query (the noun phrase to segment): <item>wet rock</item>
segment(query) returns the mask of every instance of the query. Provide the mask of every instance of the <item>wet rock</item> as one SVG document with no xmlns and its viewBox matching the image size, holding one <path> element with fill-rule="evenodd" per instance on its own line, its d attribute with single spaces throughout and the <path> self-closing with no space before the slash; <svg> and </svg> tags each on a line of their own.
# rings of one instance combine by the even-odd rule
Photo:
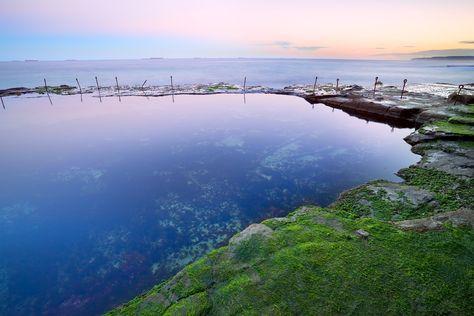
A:
<svg viewBox="0 0 474 316">
<path fill-rule="evenodd" d="M 417 165 L 422 168 L 437 169 L 456 176 L 467 177 L 474 177 L 474 148 L 467 146 L 462 146 L 460 142 L 439 140 L 435 141 L 427 141 L 417 143 L 417 144 L 412 147 L 412 151 L 417 154 L 424 156 Z M 413 133 L 419 135 L 424 135 L 417 133 Z"/>
<path fill-rule="evenodd" d="M 467 227 L 474 228 L 474 211 L 466 208 L 462 208 L 457 211 L 449 212 L 440 214 L 425 218 L 396 222 L 395 225 L 404 230 L 411 230 L 415 231 L 422 232 L 433 230 L 442 230 L 447 222 L 451 223 L 455 227 Z"/>
<path fill-rule="evenodd" d="M 229 246 L 230 248 L 234 248 L 239 245 L 243 242 L 248 240 L 255 236 L 260 236 L 265 238 L 269 238 L 272 235 L 273 231 L 271 228 L 263 224 L 253 224 L 249 226 L 246 229 L 239 233 L 233 236 L 229 241 Z"/>
<path fill-rule="evenodd" d="M 396 202 L 409 203 L 414 207 L 418 207 L 424 204 L 427 204 L 435 200 L 435 195 L 428 191 L 419 188 L 415 186 L 411 186 L 403 184 L 388 182 L 380 183 L 376 185 L 369 185 L 368 188 L 377 194 L 382 190 L 385 194 L 386 199 L 392 202 Z"/>
<path fill-rule="evenodd" d="M 351 85 L 344 87 L 343 91 L 362 91 L 365 89 L 361 86 L 357 85 Z"/>
<path fill-rule="evenodd" d="M 344 228 L 342 222 L 340 222 L 337 218 L 333 218 L 327 217 L 322 214 L 317 214 L 311 219 L 316 223 L 330 227 L 336 230 L 337 231 L 344 231 Z"/>
<path fill-rule="evenodd" d="M 369 201 L 365 199 L 361 199 L 358 201 L 359 203 L 360 204 L 367 207 L 371 207 L 372 205 L 373 204 Z"/>
<path fill-rule="evenodd" d="M 445 111 L 444 113 L 443 108 L 439 109 L 430 109 L 421 111 L 418 115 L 416 119 L 417 123 L 422 124 L 438 120 L 443 120 L 448 118 L 449 116 Z"/>
<path fill-rule="evenodd" d="M 467 154 L 461 155 L 446 152 L 438 150 L 429 150 L 424 152 L 424 159 L 417 165 L 424 168 L 428 168 L 440 170 L 453 175 L 465 177 L 474 177 L 474 150 L 469 150 Z"/>
<path fill-rule="evenodd" d="M 302 206 L 295 211 L 289 215 L 285 217 L 278 217 L 272 218 L 267 220 L 267 222 L 274 224 L 284 224 L 296 222 L 299 217 L 309 214 L 313 209 L 314 211 L 314 207 L 312 207 Z"/>
<path fill-rule="evenodd" d="M 355 230 L 355 234 L 359 237 L 363 239 L 368 239 L 368 238 L 370 235 L 367 231 L 360 229 L 356 231 Z"/>
<path fill-rule="evenodd" d="M 341 109 L 349 114 L 365 119 L 373 121 L 388 123 L 394 126 L 401 127 L 414 127 L 416 123 L 416 118 L 423 108 L 416 106 L 399 105 L 396 101 L 379 96 L 375 99 L 362 96 L 352 92 L 346 95 L 308 95 L 304 97 L 308 102 L 313 104 L 317 103 L 321 103 L 331 107 Z"/>
<path fill-rule="evenodd" d="M 11 88 L 0 90 L 0 96 L 4 97 L 5 96 L 12 96 L 25 94 L 34 92 L 33 90 L 28 88 L 22 87 L 13 87 L 15 88 Z"/>
<path fill-rule="evenodd" d="M 420 133 L 417 131 L 413 133 L 404 138 L 404 139 L 408 144 L 413 145 L 417 144 L 422 143 L 436 139 L 436 136 L 434 135 L 429 135 Z"/>
<path fill-rule="evenodd" d="M 470 104 L 474 103 L 474 95 L 466 94 L 459 94 L 456 92 L 449 95 L 448 100 L 450 102 L 454 102 L 466 104 Z"/>
</svg>

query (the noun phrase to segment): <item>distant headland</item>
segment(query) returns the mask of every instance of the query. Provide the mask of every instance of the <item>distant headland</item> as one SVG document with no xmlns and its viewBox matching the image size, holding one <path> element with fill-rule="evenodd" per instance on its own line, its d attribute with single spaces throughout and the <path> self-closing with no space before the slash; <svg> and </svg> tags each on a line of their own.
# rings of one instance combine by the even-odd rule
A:
<svg viewBox="0 0 474 316">
<path fill-rule="evenodd" d="M 469 60 L 474 60 L 474 56 L 437 56 L 435 57 L 424 57 L 414 58 L 411 60 L 462 60 L 464 61 Z"/>
</svg>

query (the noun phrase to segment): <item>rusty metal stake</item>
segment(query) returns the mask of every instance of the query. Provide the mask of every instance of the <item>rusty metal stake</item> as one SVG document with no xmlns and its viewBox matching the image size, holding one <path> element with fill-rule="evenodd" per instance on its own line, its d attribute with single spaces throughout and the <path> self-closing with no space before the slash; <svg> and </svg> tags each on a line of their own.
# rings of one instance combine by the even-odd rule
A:
<svg viewBox="0 0 474 316">
<path fill-rule="evenodd" d="M 313 87 L 313 96 L 315 93 L 316 87 L 318 78 L 316 75 Z"/>
<path fill-rule="evenodd" d="M 115 77 L 116 82 L 116 86 L 118 93 L 119 102 L 121 102 L 121 97 L 120 88 L 118 83 L 118 79 L 119 78 Z"/>
<path fill-rule="evenodd" d="M 3 109 L 6 110 L 5 103 L 4 105 L 3 97 L 0 96 L 0 98 L 2 105 Z"/>
<path fill-rule="evenodd" d="M 243 89 L 245 95 L 246 89 L 246 83 L 247 79 L 245 75 L 244 80 Z"/>
<path fill-rule="evenodd" d="M 375 78 L 374 89 L 373 90 L 374 96 L 375 98 L 376 89 L 378 82 L 379 77 L 377 76 Z"/>
<path fill-rule="evenodd" d="M 98 91 L 99 99 L 101 103 L 102 101 L 100 91 L 100 87 L 99 85 L 97 76 L 96 75 L 95 79 Z"/>
<path fill-rule="evenodd" d="M 82 89 L 80 84 L 78 78 L 76 78 L 76 81 L 78 85 L 80 93 L 81 99 L 81 103 L 83 101 L 82 98 Z"/>
<path fill-rule="evenodd" d="M 44 84 L 47 95 L 51 105 L 53 104 L 49 94 L 47 83 L 45 77 L 44 79 Z"/>
<path fill-rule="evenodd" d="M 76 78 L 76 81 L 78 85 L 81 96 L 82 94 L 82 89 L 80 84 L 78 78 Z"/>
<path fill-rule="evenodd" d="M 145 83 L 146 85 L 147 80 L 145 80 L 141 86 L 141 90 L 144 96 L 148 99 L 149 99 L 147 94 L 146 93 L 144 89 Z"/>
<path fill-rule="evenodd" d="M 459 96 L 461 92 L 464 88 L 464 84 L 463 86 L 462 84 L 458 86 L 458 90 L 459 89 L 457 93 L 458 97 Z M 458 104 L 457 103 L 457 99 L 455 99 L 454 105 Z"/>
<path fill-rule="evenodd" d="M 339 89 L 339 78 L 337 78 L 336 83 L 336 91 L 340 90 Z"/>
<path fill-rule="evenodd" d="M 171 87 L 172 97 L 172 101 L 174 104 L 175 99 L 174 101 L 174 87 L 173 80 L 173 76 L 170 76 Z"/>
<path fill-rule="evenodd" d="M 401 93 L 401 95 L 400 99 L 402 99 L 404 94 L 406 85 L 407 83 L 407 79 L 404 79 L 403 82 L 403 87 Z"/>
</svg>

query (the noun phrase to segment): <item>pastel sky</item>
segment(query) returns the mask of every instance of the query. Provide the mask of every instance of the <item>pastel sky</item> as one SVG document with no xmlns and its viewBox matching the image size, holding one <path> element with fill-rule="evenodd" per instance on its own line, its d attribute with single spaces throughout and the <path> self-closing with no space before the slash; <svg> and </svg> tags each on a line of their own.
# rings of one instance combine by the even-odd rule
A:
<svg viewBox="0 0 474 316">
<path fill-rule="evenodd" d="M 474 55 L 474 0 L 359 0 L 355 1 L 343 0 L 334 1 L 326 0 L 180 0 L 0 0 L 0 60 L 45 59 L 93 59 L 116 58 L 179 57 L 292 57 L 398 59 L 420 56 L 449 55 Z"/>
</svg>

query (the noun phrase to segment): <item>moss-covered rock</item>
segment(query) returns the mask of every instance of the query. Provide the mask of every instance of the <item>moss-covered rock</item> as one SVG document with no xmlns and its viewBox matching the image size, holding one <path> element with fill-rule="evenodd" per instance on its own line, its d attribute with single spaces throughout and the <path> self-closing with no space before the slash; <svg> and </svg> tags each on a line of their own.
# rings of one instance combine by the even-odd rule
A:
<svg viewBox="0 0 474 316">
<path fill-rule="evenodd" d="M 474 138 L 474 126 L 461 123 L 453 123 L 448 121 L 436 121 L 429 125 L 425 126 L 420 129 L 420 132 L 424 134 L 437 133 L 442 133 L 448 136 L 463 138 Z M 459 122 L 460 117 L 456 117 L 457 122 Z M 467 119 L 466 116 L 462 118 Z"/>
<path fill-rule="evenodd" d="M 407 184 L 414 185 L 435 193 L 435 198 L 439 203 L 439 207 L 437 207 L 437 212 L 448 211 L 453 211 L 463 207 L 474 209 L 474 179 L 458 177 L 439 170 L 422 168 L 413 166 L 399 171 L 399 175 L 404 178 Z"/>
<path fill-rule="evenodd" d="M 394 183 L 383 181 L 375 181 L 348 191 L 344 192 L 336 202 L 331 207 L 352 217 L 371 217 L 387 221 L 392 220 L 400 220 L 425 216 L 432 214 L 438 203 L 433 193 L 415 186 L 411 186 L 404 184 Z"/>
<path fill-rule="evenodd" d="M 36 93 L 40 94 L 44 94 L 47 92 L 53 94 L 68 94 L 74 92 L 74 91 L 76 88 L 72 86 L 65 85 L 62 85 L 58 86 L 47 86 L 47 90 L 45 86 L 36 87 L 34 90 Z"/>
</svg>

